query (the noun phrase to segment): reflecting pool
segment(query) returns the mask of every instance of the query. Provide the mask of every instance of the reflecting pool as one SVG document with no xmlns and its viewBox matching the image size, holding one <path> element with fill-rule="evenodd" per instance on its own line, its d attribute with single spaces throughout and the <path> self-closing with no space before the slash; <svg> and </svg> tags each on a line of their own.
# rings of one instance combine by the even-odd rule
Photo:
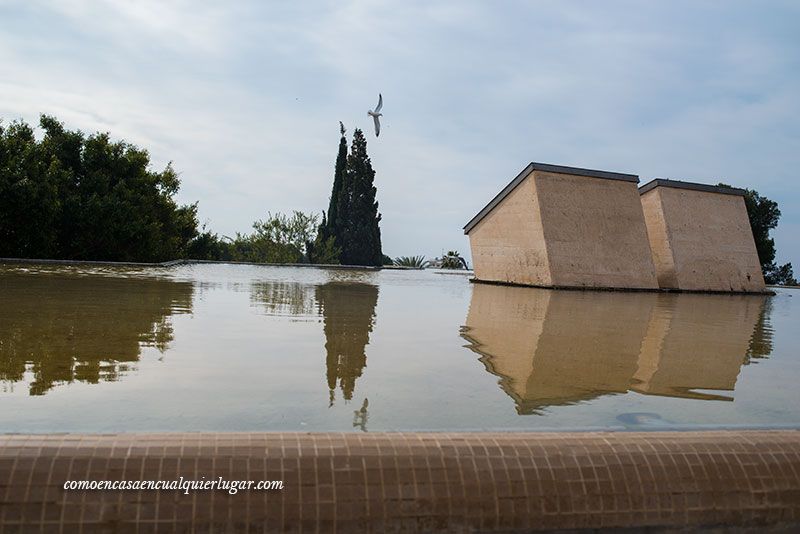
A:
<svg viewBox="0 0 800 534">
<path fill-rule="evenodd" d="M 525 429 L 767 427 L 800 425 L 800 311 L 795 303 L 800 291 L 780 289 L 774 297 L 540 290 L 469 283 L 467 275 L 433 271 L 375 271 L 206 264 L 154 269 L 0 263 L 0 432 L 39 432 L 336 430 L 341 431 Z"/>
</svg>

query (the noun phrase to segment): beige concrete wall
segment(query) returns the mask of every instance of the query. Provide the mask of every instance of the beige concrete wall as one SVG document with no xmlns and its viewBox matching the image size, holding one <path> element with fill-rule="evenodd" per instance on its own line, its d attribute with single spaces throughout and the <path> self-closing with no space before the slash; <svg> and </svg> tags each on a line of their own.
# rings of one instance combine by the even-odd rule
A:
<svg viewBox="0 0 800 534">
<path fill-rule="evenodd" d="M 543 172 L 537 170 L 534 174 L 553 285 L 575 287 L 657 288 L 658 284 L 649 247 L 643 213 L 636 183 L 632 182 Z"/>
<path fill-rule="evenodd" d="M 479 223 L 469 233 L 476 279 L 544 286 L 643 288 L 654 289 L 658 287 L 636 184 L 631 182 L 535 171 Z"/>
<path fill-rule="evenodd" d="M 641 196 L 650 241 L 659 271 L 659 281 L 663 286 L 685 290 L 760 292 L 766 290 L 744 202 L 742 196 L 667 187 L 656 187 Z"/>
<path fill-rule="evenodd" d="M 646 227 L 659 287 L 677 289 L 678 285 L 671 246 L 666 227 L 660 195 L 647 193 L 641 196 L 641 200 Z"/>
<path fill-rule="evenodd" d="M 469 236 L 472 256 L 476 278 L 483 280 L 547 286 L 552 284 L 543 234 L 535 181 L 529 178 L 525 180 L 513 191 L 491 212 L 470 231 Z"/>
</svg>

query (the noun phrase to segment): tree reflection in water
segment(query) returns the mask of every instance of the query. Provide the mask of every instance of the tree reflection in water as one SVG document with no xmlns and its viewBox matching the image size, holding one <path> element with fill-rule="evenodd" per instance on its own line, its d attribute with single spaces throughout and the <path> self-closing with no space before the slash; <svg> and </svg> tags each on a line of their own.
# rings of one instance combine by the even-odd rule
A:
<svg viewBox="0 0 800 534">
<path fill-rule="evenodd" d="M 250 294 L 251 301 L 261 307 L 266 315 L 288 317 L 294 320 L 307 320 L 315 315 L 314 300 L 314 286 L 297 282 L 277 281 L 260 281 L 252 283 Z"/>
<path fill-rule="evenodd" d="M 333 281 L 317 286 L 315 295 L 324 323 L 327 379 L 330 396 L 330 405 L 334 404 L 337 382 L 345 401 L 351 400 L 355 389 L 356 379 L 360 377 L 366 365 L 366 347 L 375 322 L 375 312 L 378 296 L 378 287 L 371 284 Z"/>
<path fill-rule="evenodd" d="M 772 340 L 774 332 L 770 321 L 770 317 L 772 309 L 772 299 L 765 299 L 764 304 L 759 314 L 758 320 L 751 336 L 745 362 L 745 364 L 755 363 L 759 359 L 767 358 L 772 353 L 773 347 Z"/>
<path fill-rule="evenodd" d="M 57 272 L 27 274 L 20 269 L 0 270 L 0 292 L 3 301 L 0 307 L 0 380 L 7 383 L 28 382 L 30 395 L 43 395 L 57 385 L 77 381 L 89 383 L 119 380 L 122 375 L 134 368 L 143 346 L 152 346 L 164 353 L 174 337 L 170 317 L 175 314 L 192 313 L 193 284 L 161 278 L 130 277 L 98 274 L 86 276 Z"/>
</svg>

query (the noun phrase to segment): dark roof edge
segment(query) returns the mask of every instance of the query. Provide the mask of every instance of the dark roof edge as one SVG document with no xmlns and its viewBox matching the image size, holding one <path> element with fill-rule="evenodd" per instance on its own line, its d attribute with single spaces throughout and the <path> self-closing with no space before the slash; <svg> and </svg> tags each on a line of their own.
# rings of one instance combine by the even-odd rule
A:
<svg viewBox="0 0 800 534">
<path fill-rule="evenodd" d="M 700 191 L 707 192 L 740 196 L 744 196 L 747 192 L 743 189 L 730 187 L 716 186 L 705 184 L 666 179 L 654 179 L 639 188 L 640 195 L 648 192 L 657 187 L 667 187 Z"/>
<path fill-rule="evenodd" d="M 475 216 L 463 227 L 465 235 L 467 234 L 487 215 L 519 185 L 528 175 L 534 171 L 538 171 L 572 175 L 592 177 L 596 178 L 618 180 L 639 183 L 639 177 L 635 175 L 571 167 L 533 162 L 528 165 L 504 188 Z"/>
<path fill-rule="evenodd" d="M 473 228 L 506 197 L 534 170 L 534 164 L 532 163 L 528 165 L 477 214 L 463 227 L 464 234 L 468 234 L 471 229 Z"/>
<path fill-rule="evenodd" d="M 638 175 L 612 172 L 572 167 L 532 162 L 533 170 L 538 171 L 548 172 L 572 175 L 592 177 L 604 179 L 621 180 L 635 183 L 639 183 L 639 179 Z"/>
</svg>

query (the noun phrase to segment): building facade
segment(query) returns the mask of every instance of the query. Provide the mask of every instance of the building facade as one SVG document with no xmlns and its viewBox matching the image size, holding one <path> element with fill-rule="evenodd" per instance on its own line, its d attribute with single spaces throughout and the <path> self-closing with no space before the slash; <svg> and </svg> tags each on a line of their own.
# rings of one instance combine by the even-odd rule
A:
<svg viewBox="0 0 800 534">
<path fill-rule="evenodd" d="M 537 163 L 531 163 L 463 228 L 469 237 L 476 280 L 545 287 L 657 289 L 658 285 L 637 187 L 639 176 Z"/>
<path fill-rule="evenodd" d="M 640 188 L 641 201 L 659 285 L 662 289 L 674 289 L 691 291 L 764 292 L 766 288 L 744 201 L 745 190 L 680 181 L 656 179 Z"/>
</svg>

